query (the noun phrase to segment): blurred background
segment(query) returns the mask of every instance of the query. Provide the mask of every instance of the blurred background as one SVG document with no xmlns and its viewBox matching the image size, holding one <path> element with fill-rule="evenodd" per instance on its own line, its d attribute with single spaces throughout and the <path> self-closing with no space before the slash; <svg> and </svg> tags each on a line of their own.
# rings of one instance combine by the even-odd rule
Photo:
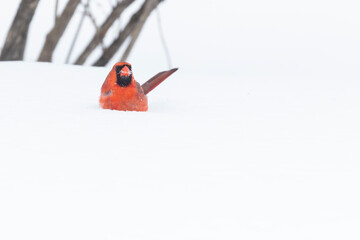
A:
<svg viewBox="0 0 360 240">
<path fill-rule="evenodd" d="M 64 239 L 71 240 L 126 239 L 130 240 L 149 239 L 170 240 L 197 239 L 300 239 L 360 239 L 360 196 L 356 190 L 360 181 L 360 80 L 360 27 L 359 0 L 161 0 L 0 0 L 0 61 L 24 61 L 36 63 L 0 63 L 0 239 Z M 136 80 L 142 83 L 158 72 L 173 67 L 179 67 L 179 71 L 149 97 L 149 113 L 141 113 L 99 110 L 100 87 L 113 64 L 120 60 L 132 62 Z"/>
<path fill-rule="evenodd" d="M 170 0 L 135 0 L 131 1 L 101 0 L 22 0 L 7 1 L 1 0 L 0 43 L 3 53 L 7 35 L 21 2 L 38 2 L 30 24 L 23 59 L 27 61 L 38 61 L 46 41 L 46 37 L 56 25 L 56 16 L 60 19 L 69 2 L 77 2 L 72 16 L 67 15 L 69 21 L 59 39 L 50 58 L 43 60 L 58 63 L 75 63 L 107 19 L 119 4 L 127 5 L 121 13 L 117 14 L 109 29 L 96 46 L 81 63 L 85 65 L 111 65 L 118 60 L 126 60 L 132 63 L 138 71 L 155 72 L 163 70 L 169 67 L 180 67 L 183 73 L 218 76 L 271 75 L 323 76 L 328 74 L 341 76 L 357 71 L 360 64 L 360 32 L 359 2 L 354 0 L 315 0 L 293 1 L 280 0 L 268 1 L 264 0 L 246 1 L 184 0 L 180 1 Z M 150 10 L 143 12 L 143 24 L 128 54 L 124 54 L 139 27 L 133 27 L 128 36 L 120 45 L 110 49 L 109 48 L 125 30 L 132 16 L 137 13 L 146 3 L 151 5 Z M 108 61 L 98 61 L 107 52 Z M 141 16 L 134 21 L 141 22 Z"/>
</svg>

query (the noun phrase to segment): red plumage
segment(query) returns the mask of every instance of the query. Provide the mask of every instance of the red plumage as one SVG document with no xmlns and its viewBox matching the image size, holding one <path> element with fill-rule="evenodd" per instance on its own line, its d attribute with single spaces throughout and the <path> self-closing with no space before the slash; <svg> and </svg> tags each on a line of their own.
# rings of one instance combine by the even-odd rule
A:
<svg viewBox="0 0 360 240">
<path fill-rule="evenodd" d="M 134 77 L 132 73 L 132 68 L 130 64 L 125 62 L 118 62 L 113 66 L 101 88 L 100 105 L 102 108 L 107 109 L 127 111 L 148 111 L 148 103 L 146 94 L 147 94 L 156 87 L 168 77 L 177 70 L 177 68 L 167 71 L 161 72 L 157 74 L 142 85 L 135 81 Z"/>
</svg>

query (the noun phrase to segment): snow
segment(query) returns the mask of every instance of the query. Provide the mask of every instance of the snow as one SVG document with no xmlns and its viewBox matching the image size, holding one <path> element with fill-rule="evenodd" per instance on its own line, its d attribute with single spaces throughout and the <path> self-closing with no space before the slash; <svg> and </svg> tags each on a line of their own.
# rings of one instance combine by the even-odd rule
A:
<svg viewBox="0 0 360 240">
<path fill-rule="evenodd" d="M 360 223 L 359 168 L 360 105 L 358 76 L 354 74 L 340 79 L 336 76 L 238 76 L 225 75 L 221 72 L 207 75 L 190 75 L 181 69 L 149 94 L 149 111 L 145 113 L 104 110 L 98 107 L 99 89 L 110 68 L 78 67 L 41 63 L 1 62 L 0 67 L 0 227 L 0 239 L 89 239 L 344 239 L 356 239 L 360 237 L 358 227 Z M 133 66 L 135 78 L 141 83 L 153 75 Z"/>
<path fill-rule="evenodd" d="M 80 13 L 76 14 L 54 54 L 55 64 L 23 62 L 0 62 L 0 240 L 37 239 L 97 240 L 184 239 L 285 239 L 360 239 L 360 195 L 358 190 L 360 181 L 360 76 L 359 71 L 360 61 L 359 2 L 354 0 L 335 1 L 309 0 L 298 2 L 282 0 L 268 1 L 263 0 L 247 1 L 184 0 L 180 1 L 165 1 L 159 8 L 166 40 L 177 72 L 149 94 L 149 111 L 145 113 L 112 111 L 99 108 L 98 101 L 101 85 L 114 62 L 121 54 L 117 54 L 105 69 L 63 65 Z M 147 22 L 130 57 L 136 79 L 141 83 L 160 71 L 166 70 L 167 66 L 158 31 L 156 13 Z M 27 61 L 36 59 L 46 35 L 53 22 L 54 1 L 40 1 L 30 31 L 25 57 Z M 0 48 L 20 0 L 3 2 L 0 12 Z M 72 58 L 79 52 L 95 29 L 87 20 Z M 99 0 L 107 9 L 92 5 L 97 21 L 101 22 L 102 13 L 110 7 Z M 96 59 L 97 51 L 87 63 Z M 127 22 L 125 17 L 118 25 Z M 66 1 L 59 1 L 62 8 Z"/>
</svg>

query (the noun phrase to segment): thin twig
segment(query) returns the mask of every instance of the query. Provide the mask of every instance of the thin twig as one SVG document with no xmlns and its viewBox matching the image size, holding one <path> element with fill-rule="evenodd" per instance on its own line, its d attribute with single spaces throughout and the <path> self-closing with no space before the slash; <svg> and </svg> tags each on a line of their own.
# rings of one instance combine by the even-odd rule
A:
<svg viewBox="0 0 360 240">
<path fill-rule="evenodd" d="M 100 57 L 93 64 L 93 66 L 105 66 L 110 60 L 117 52 L 122 45 L 133 32 L 137 29 L 140 23 L 143 24 L 151 13 L 162 0 L 146 0 L 137 12 L 133 14 L 123 30 L 119 34 L 117 38 L 108 46 Z"/>
<path fill-rule="evenodd" d="M 99 31 L 99 27 L 96 22 L 95 18 L 90 11 L 89 8 L 88 8 L 86 12 L 87 17 L 88 16 L 96 30 L 96 33 L 100 32 Z M 103 37 L 100 42 L 100 44 L 103 50 L 104 50 L 105 46 L 104 48 Z"/>
<path fill-rule="evenodd" d="M 169 69 L 173 68 L 172 67 L 172 63 L 171 58 L 167 44 L 165 39 L 164 32 L 162 27 L 162 23 L 159 9 L 156 6 L 156 11 L 157 15 L 158 25 L 159 33 L 162 43 L 166 56 Z"/>
<path fill-rule="evenodd" d="M 114 23 L 127 8 L 130 5 L 135 1 L 133 0 L 122 0 L 122 1 L 117 3 L 117 4 L 112 10 L 110 14 L 106 19 L 101 25 L 98 30 L 87 45 L 82 52 L 78 57 L 74 63 L 74 64 L 78 65 L 82 65 L 91 54 L 94 50 L 100 44 L 110 28 L 112 27 Z"/>
<path fill-rule="evenodd" d="M 58 17 L 58 0 L 56 0 L 55 5 L 55 23 L 57 21 Z"/>
<path fill-rule="evenodd" d="M 65 63 L 68 64 L 74 47 L 77 40 L 78 36 L 83 24 L 86 14 L 87 13 L 90 2 L 90 0 L 88 0 L 86 4 L 84 6 L 84 11 L 81 18 L 77 29 L 72 42 L 68 53 L 66 59 Z"/>
<path fill-rule="evenodd" d="M 145 23 L 146 19 L 149 16 L 143 16 L 143 18 L 138 20 L 135 24 L 131 33 L 129 37 L 131 38 L 131 39 L 121 58 L 120 59 L 121 62 L 127 61 L 128 58 L 135 44 Z M 149 1 L 149 9 L 151 5 L 150 4 L 154 4 L 153 0 L 147 0 Z"/>
<path fill-rule="evenodd" d="M 51 62 L 54 51 L 57 46 L 67 27 L 77 8 L 81 1 L 82 0 L 69 0 L 61 14 L 60 14 L 58 19 L 55 23 L 53 27 L 48 33 L 37 61 L 47 62 Z"/>
</svg>

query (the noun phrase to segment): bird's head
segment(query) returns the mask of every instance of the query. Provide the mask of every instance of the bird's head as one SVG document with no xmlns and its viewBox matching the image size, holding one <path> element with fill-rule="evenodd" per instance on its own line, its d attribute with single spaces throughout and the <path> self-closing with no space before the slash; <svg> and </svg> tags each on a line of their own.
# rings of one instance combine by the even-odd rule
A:
<svg viewBox="0 0 360 240">
<path fill-rule="evenodd" d="M 114 65 L 113 70 L 116 74 L 116 84 L 120 86 L 121 87 L 126 87 L 130 85 L 132 81 L 133 77 L 131 64 L 130 64 L 126 62 L 119 62 Z"/>
</svg>

